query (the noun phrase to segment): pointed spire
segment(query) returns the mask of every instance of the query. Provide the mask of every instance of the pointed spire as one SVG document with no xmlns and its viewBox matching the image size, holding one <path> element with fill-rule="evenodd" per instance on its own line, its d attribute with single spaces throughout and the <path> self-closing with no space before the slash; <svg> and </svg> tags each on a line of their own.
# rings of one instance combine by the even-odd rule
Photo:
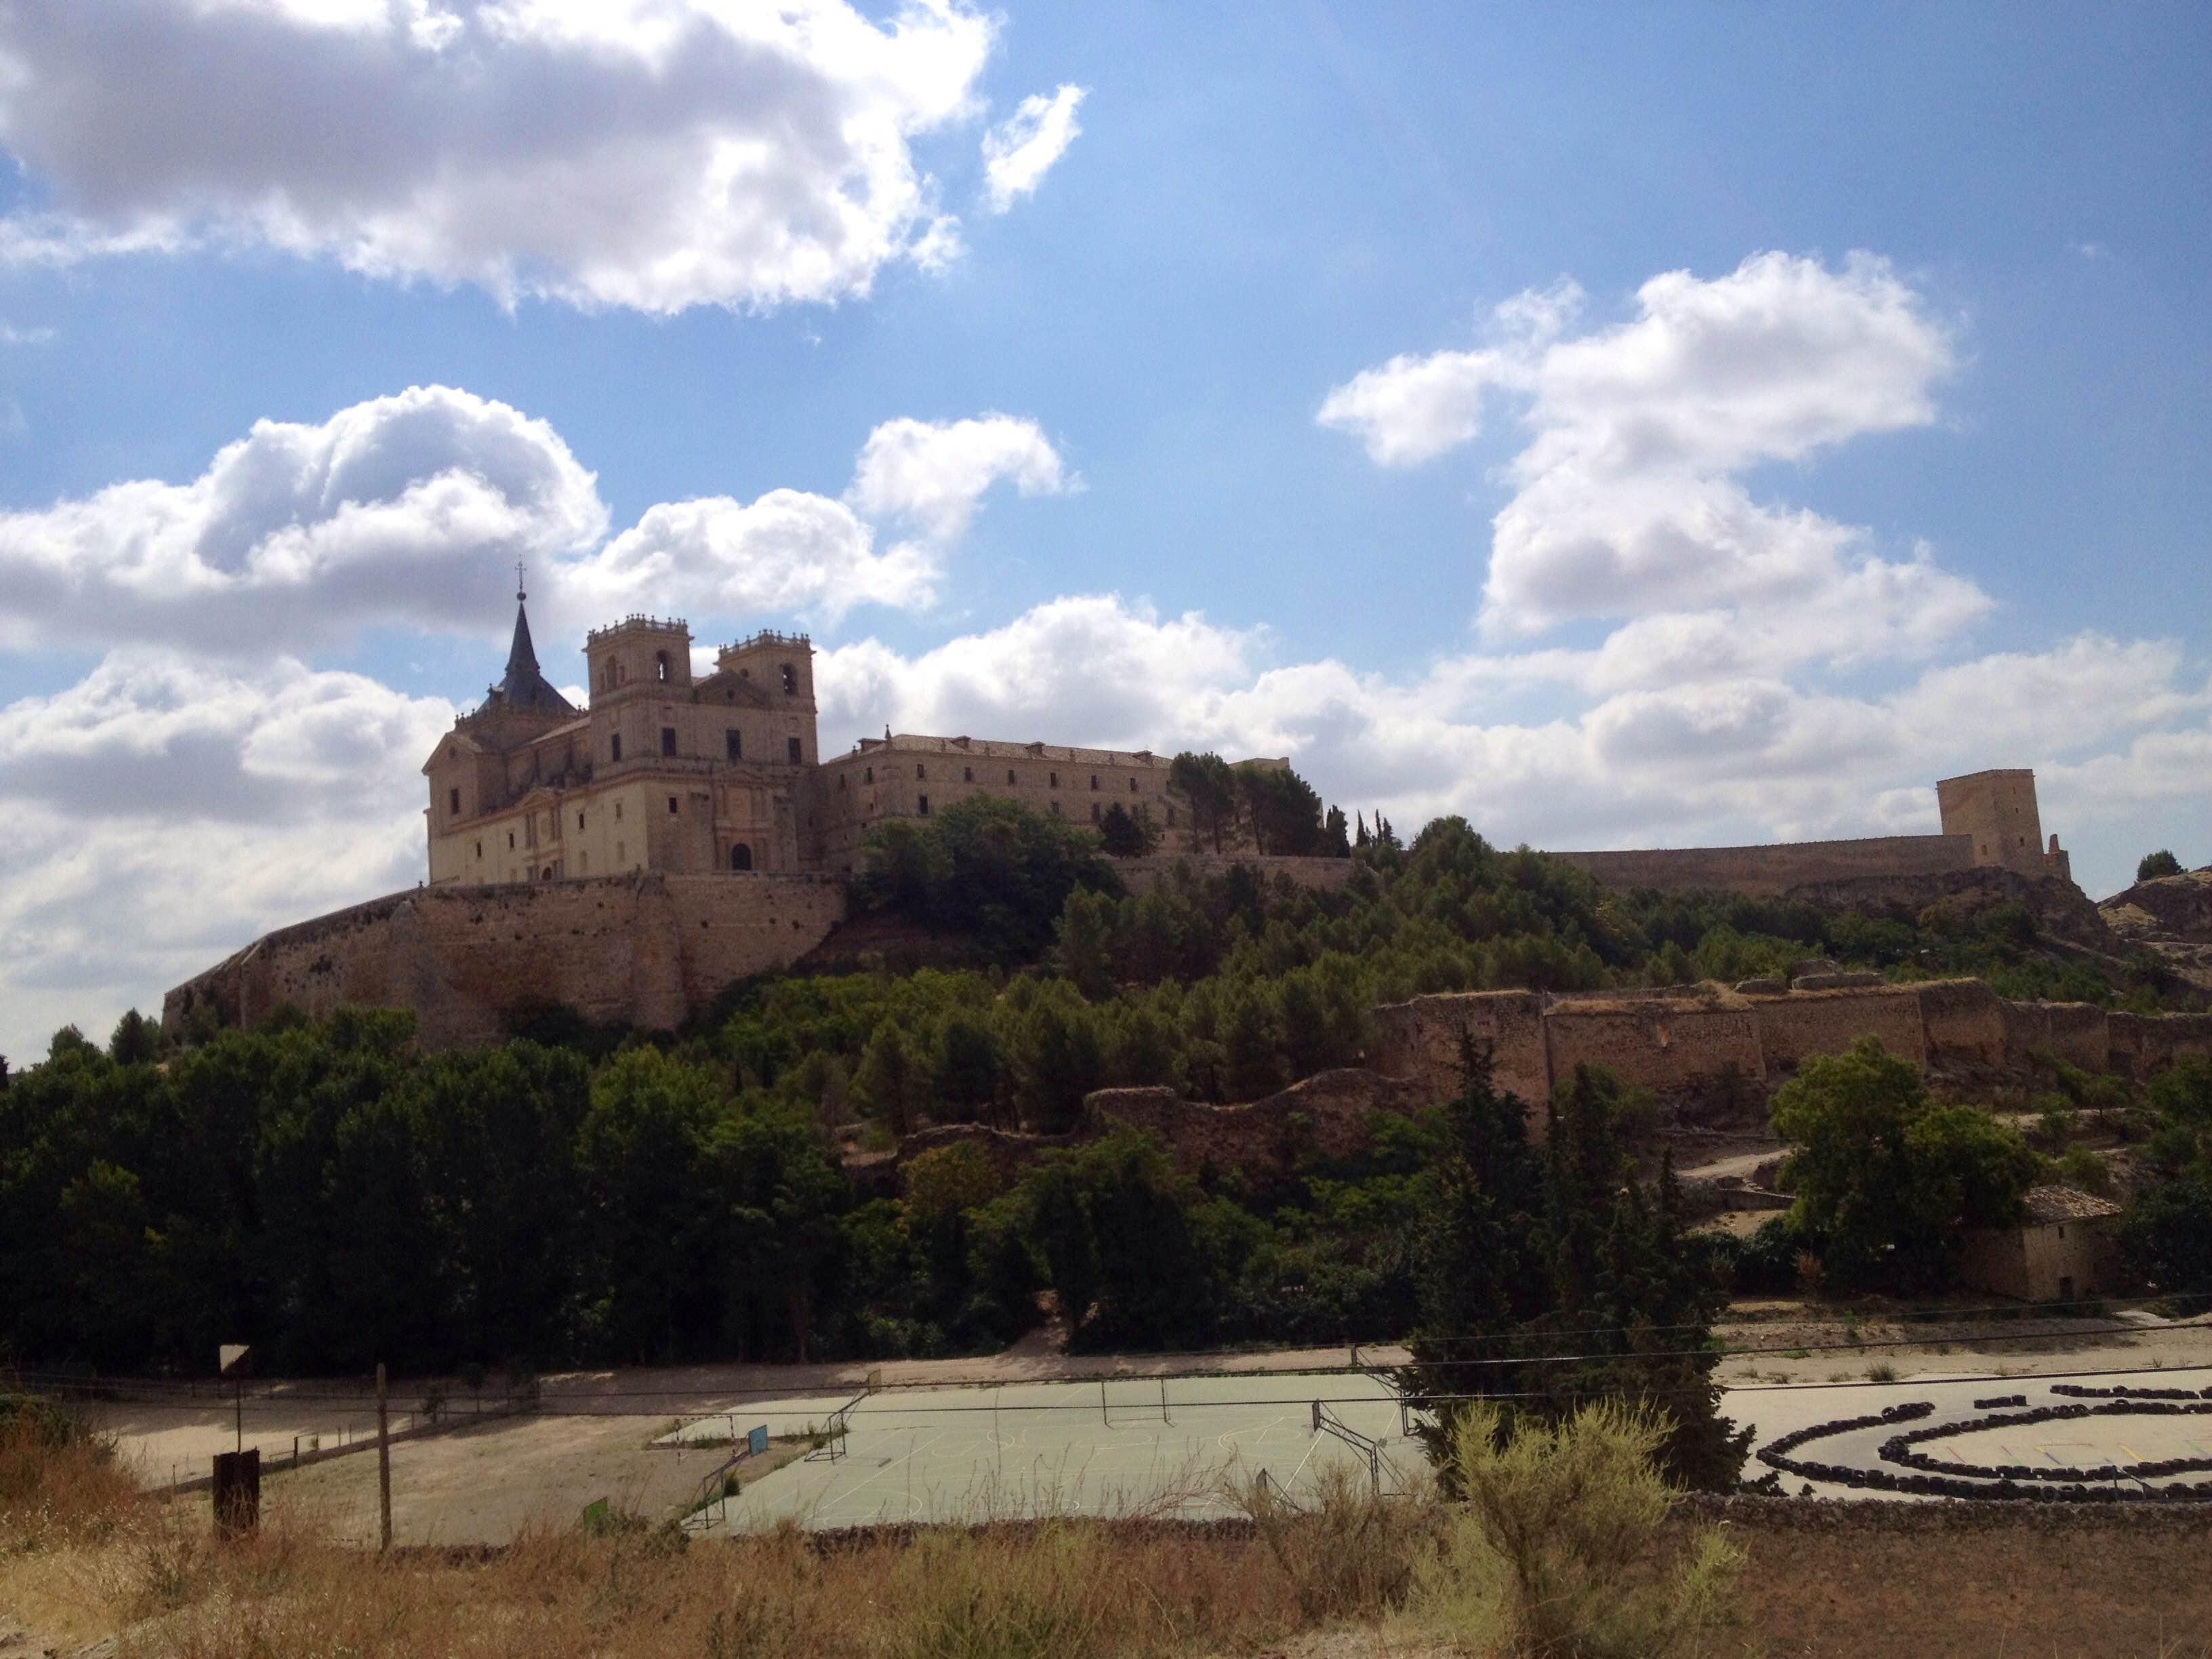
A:
<svg viewBox="0 0 2212 1659">
<path fill-rule="evenodd" d="M 574 708 L 545 680 L 536 658 L 526 616 L 526 591 L 524 566 L 518 561 L 517 615 L 505 677 L 497 690 L 506 707 L 563 714 L 574 714 Z"/>
</svg>

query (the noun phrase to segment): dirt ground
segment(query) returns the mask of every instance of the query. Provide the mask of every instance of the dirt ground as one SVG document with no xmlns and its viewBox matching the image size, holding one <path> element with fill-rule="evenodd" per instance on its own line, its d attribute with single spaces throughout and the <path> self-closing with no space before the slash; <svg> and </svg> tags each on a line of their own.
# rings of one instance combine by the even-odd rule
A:
<svg viewBox="0 0 2212 1659">
<path fill-rule="evenodd" d="M 1769 1659 L 2197 1659 L 2212 1651 L 2212 1534 L 2082 1528 L 2046 1532 L 2021 1528 L 1942 1534 L 1880 1535 L 1855 1530 L 1826 1534 L 1730 1527 L 1729 1534 L 1750 1556 L 1744 1583 L 1751 1626 Z"/>
</svg>

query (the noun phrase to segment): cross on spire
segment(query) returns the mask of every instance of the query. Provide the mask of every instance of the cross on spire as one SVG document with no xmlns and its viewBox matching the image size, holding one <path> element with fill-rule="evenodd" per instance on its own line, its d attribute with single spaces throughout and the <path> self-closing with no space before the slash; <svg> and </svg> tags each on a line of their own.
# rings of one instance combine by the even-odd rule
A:
<svg viewBox="0 0 2212 1659">
<path fill-rule="evenodd" d="M 519 603 L 525 601 L 526 598 L 524 562 L 518 560 L 516 565 L 518 574 L 518 590 L 516 597 Z"/>
</svg>

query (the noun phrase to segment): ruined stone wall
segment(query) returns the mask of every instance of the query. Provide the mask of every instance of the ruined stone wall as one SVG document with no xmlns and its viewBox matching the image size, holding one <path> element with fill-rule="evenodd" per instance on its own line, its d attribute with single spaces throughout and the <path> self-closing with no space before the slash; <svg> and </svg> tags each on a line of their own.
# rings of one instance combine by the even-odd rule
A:
<svg viewBox="0 0 2212 1659">
<path fill-rule="evenodd" d="M 1605 885 L 1617 889 L 1700 890 L 1733 890 L 1757 896 L 1778 896 L 1807 884 L 1936 873 L 1973 867 L 1972 838 L 1965 836 L 1917 836 L 1723 848 L 1554 853 L 1549 854 L 1580 867 Z"/>
<path fill-rule="evenodd" d="M 786 966 L 819 943 L 845 912 L 842 885 L 823 877 L 644 875 L 482 887 L 418 888 L 272 933 L 211 970 L 167 994 L 163 1024 L 174 1030 L 196 1003 L 210 1005 L 227 1023 L 251 1027 L 288 1002 L 318 1018 L 346 1005 L 412 1009 L 426 1048 L 499 1040 L 511 1010 L 537 1000 L 561 1002 L 590 1019 L 667 1030 L 708 1005 L 732 980 Z"/>
<path fill-rule="evenodd" d="M 1917 986 L 1792 993 L 1785 997 L 1762 1000 L 1757 1006 L 1768 1065 L 1778 1072 L 1794 1069 L 1807 1055 L 1841 1052 L 1863 1036 L 1876 1035 L 1890 1052 L 1924 1067 L 1927 1060 L 1927 1041 Z"/>
<path fill-rule="evenodd" d="M 1459 1088 L 1460 1042 L 1463 1034 L 1489 1046 L 1492 1052 L 1494 1079 L 1499 1087 L 1535 1105 L 1548 1099 L 1552 1075 L 1544 1027 L 1544 995 L 1528 991 L 1429 994 L 1375 1009 L 1377 1068 L 1388 1075 L 1418 1081 L 1434 1100 L 1448 1097 Z"/>
<path fill-rule="evenodd" d="M 1498 1085 L 1537 1107 L 1577 1062 L 1607 1065 L 1627 1083 L 1666 1092 L 1698 1091 L 1733 1065 L 1755 1083 L 1772 1086 L 1812 1054 L 1838 1053 L 1869 1034 L 1917 1066 L 1964 1065 L 2021 1070 L 2048 1054 L 2095 1073 L 2111 1069 L 2142 1079 L 2188 1054 L 2212 1055 L 2212 1014 L 2142 1016 L 2110 1012 L 2088 1004 L 2009 1003 L 1978 980 L 1743 995 L 1716 985 L 1656 993 L 1556 997 L 1526 992 L 1445 994 L 1376 1009 L 1378 1069 L 1415 1084 L 1432 1100 L 1445 1097 L 1458 1087 L 1458 1042 L 1462 1032 L 1495 1045 Z"/>
<path fill-rule="evenodd" d="M 1411 1115 L 1430 1103 L 1430 1095 L 1417 1084 L 1362 1069 L 1348 1068 L 1324 1072 L 1257 1102 L 1223 1106 L 1187 1101 L 1166 1087 L 1110 1089 L 1093 1092 L 1085 1100 L 1086 1129 L 1101 1134 L 1118 1122 L 1158 1136 L 1184 1167 L 1288 1170 L 1304 1156 L 1349 1157 L 1367 1145 L 1374 1115 L 1384 1111 Z"/>
<path fill-rule="evenodd" d="M 1667 1092 L 1699 1088 L 1730 1067 L 1755 1082 L 1766 1074 L 1759 1010 L 1741 1005 L 1730 1006 L 1686 998 L 1589 1000 L 1561 999 L 1547 1010 L 1542 1023 L 1548 1057 L 1548 1075 L 1554 1082 L 1571 1076 L 1577 1065 L 1605 1066 L 1640 1085 Z"/>
</svg>

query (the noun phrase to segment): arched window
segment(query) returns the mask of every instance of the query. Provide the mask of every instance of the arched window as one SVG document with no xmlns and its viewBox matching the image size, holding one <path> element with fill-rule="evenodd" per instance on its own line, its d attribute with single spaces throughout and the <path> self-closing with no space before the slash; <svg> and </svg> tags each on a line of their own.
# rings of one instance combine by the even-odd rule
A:
<svg viewBox="0 0 2212 1659">
<path fill-rule="evenodd" d="M 659 682 L 665 683 L 672 678 L 668 656 L 665 651 L 659 651 L 655 653 L 656 678 Z"/>
<path fill-rule="evenodd" d="M 732 844 L 731 850 L 731 867 L 733 872 L 750 872 L 753 867 L 752 851 L 749 844 L 741 842 Z"/>
<path fill-rule="evenodd" d="M 782 688 L 786 695 L 796 695 L 798 689 L 798 678 L 795 668 L 787 663 L 781 665 Z"/>
</svg>

